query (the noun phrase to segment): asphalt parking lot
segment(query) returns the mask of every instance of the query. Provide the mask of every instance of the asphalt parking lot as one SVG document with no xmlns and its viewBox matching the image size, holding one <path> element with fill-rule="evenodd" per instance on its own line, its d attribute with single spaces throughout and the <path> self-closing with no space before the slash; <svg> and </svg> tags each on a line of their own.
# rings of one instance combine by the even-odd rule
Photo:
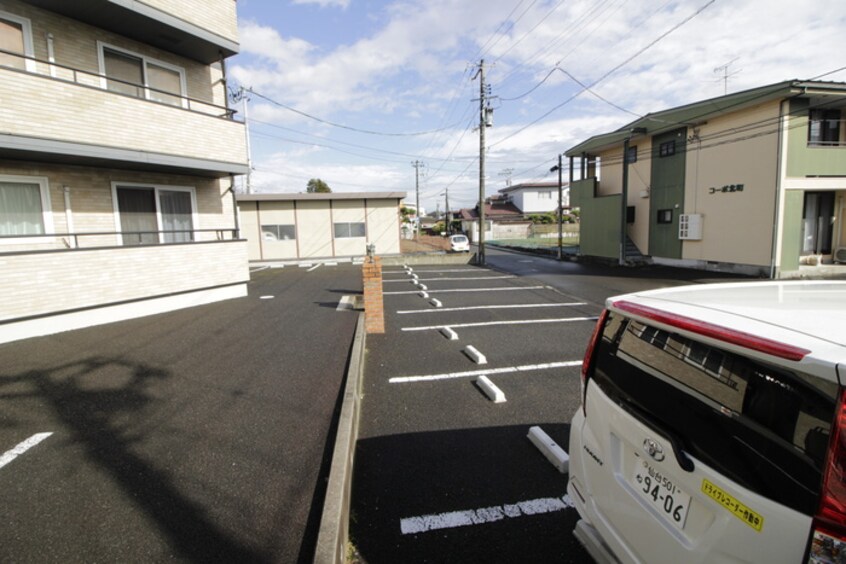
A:
<svg viewBox="0 0 846 564">
<path fill-rule="evenodd" d="M 248 297 L 0 346 L 0 562 L 312 562 L 334 439 L 334 425 L 358 312 L 336 310 L 343 296 L 361 293 L 361 268 L 349 265 L 272 269 L 252 273 Z"/>
<path fill-rule="evenodd" d="M 570 418 L 578 405 L 579 369 L 583 348 L 600 308 L 532 280 L 474 266 L 414 267 L 430 298 L 423 298 L 403 268 L 385 269 L 384 284 L 387 335 L 368 337 L 361 426 L 356 454 L 352 505 L 351 538 L 363 560 L 370 562 L 513 562 L 527 559 L 548 562 L 590 561 L 570 533 L 576 520 L 566 495 L 566 475 L 559 472 L 526 437 L 530 427 L 537 425 L 564 448 L 567 444 Z M 504 403 L 493 403 L 474 382 L 482 372 L 507 396 Z M 469 344 L 484 355 L 487 364 L 479 364 L 464 351 Z M 451 341 L 437 328 L 450 326 L 459 338 Z M 441 308 L 431 305 L 432 298 L 441 301 Z"/>
</svg>

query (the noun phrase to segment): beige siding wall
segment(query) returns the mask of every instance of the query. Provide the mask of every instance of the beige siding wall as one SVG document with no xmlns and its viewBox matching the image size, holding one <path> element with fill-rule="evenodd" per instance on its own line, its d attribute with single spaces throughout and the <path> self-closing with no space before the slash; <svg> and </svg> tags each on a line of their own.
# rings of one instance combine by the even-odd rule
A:
<svg viewBox="0 0 846 564">
<path fill-rule="evenodd" d="M 37 59 L 48 60 L 47 33 L 53 34 L 55 60 L 57 64 L 81 70 L 96 76 L 100 71 L 98 41 L 148 57 L 184 69 L 188 97 L 220 105 L 225 105 L 225 90 L 223 84 L 219 82 L 220 72 L 218 65 L 209 66 L 116 34 L 30 5 L 16 0 L 0 0 L 0 9 L 30 20 L 32 25 L 34 55 Z M 78 76 L 79 81 L 99 85 L 99 78 L 90 76 Z M 59 69 L 56 75 L 73 81 L 72 73 Z M 49 74 L 47 65 L 39 65 L 38 72 Z M 165 2 L 171 4 L 182 4 L 175 0 Z M 229 0 L 216 0 L 221 3 Z"/>
<path fill-rule="evenodd" d="M 234 242 L 141 247 L 16 255 L 0 255 L 4 292 L 0 293 L 0 321 L 108 304 L 122 301 L 147 298 L 247 282 L 249 278 L 246 243 L 239 241 Z"/>
<path fill-rule="evenodd" d="M 242 201 L 238 203 L 242 234 L 249 242 L 249 259 L 254 261 L 261 260 L 276 260 L 357 256 L 365 256 L 367 243 L 375 243 L 377 254 L 400 254 L 400 228 L 399 209 L 396 199 L 352 200 L 332 200 L 315 201 Z M 260 232 L 259 225 L 285 225 L 296 224 L 297 241 L 270 241 L 266 238 L 259 240 Z M 334 223 L 365 223 L 367 237 L 341 238 L 334 237 Z"/>
<path fill-rule="evenodd" d="M 294 202 L 289 201 L 261 202 L 256 218 L 262 226 L 275 226 L 279 225 L 294 226 L 295 231 L 298 231 L 296 224 L 296 215 Z M 274 240 L 266 236 L 259 229 L 259 234 L 262 238 L 260 242 L 264 260 L 296 259 L 298 255 L 298 243 L 299 233 L 296 233 L 297 239 L 283 240 Z"/>
<path fill-rule="evenodd" d="M 367 200 L 367 215 L 368 243 L 375 243 L 377 255 L 400 253 L 399 231 L 400 227 L 399 211 L 396 200 Z"/>
<path fill-rule="evenodd" d="M 635 222 L 628 225 L 628 234 L 641 252 L 646 253 L 649 245 L 649 199 L 642 196 L 642 192 L 649 190 L 651 174 L 651 140 L 647 138 L 636 138 L 631 144 L 637 146 L 638 156 L 637 161 L 629 165 L 627 200 L 629 206 L 635 206 Z M 618 147 L 600 154 L 600 180 L 597 187 L 597 196 L 607 196 L 622 194 L 623 167 L 622 162 L 622 142 Z"/>
<path fill-rule="evenodd" d="M 297 210 L 298 238 L 301 258 L 318 257 L 334 257 L 332 236 L 333 232 L 332 218 L 330 210 L 330 200 L 322 201 L 297 201 Z"/>
<path fill-rule="evenodd" d="M 700 144 L 695 141 L 688 143 L 686 174 L 685 213 L 698 213 L 703 215 L 703 239 L 699 241 L 685 241 L 683 248 L 683 259 L 714 261 L 754 265 L 769 265 L 771 257 L 777 175 L 778 136 L 775 131 L 779 112 L 779 102 L 773 102 L 748 110 L 714 119 L 699 127 Z M 743 191 L 723 193 L 721 187 L 743 184 Z M 719 190 L 712 194 L 711 187 Z M 749 138 L 759 133 L 765 134 Z"/>
<path fill-rule="evenodd" d="M 162 11 L 170 14 L 229 40 L 237 42 L 238 38 L 236 15 L 236 0 L 143 0 L 143 3 Z"/>
<path fill-rule="evenodd" d="M 49 184 L 49 194 L 54 232 L 58 234 L 68 233 L 68 226 L 65 193 L 67 187 L 74 233 L 96 232 L 117 232 L 112 193 L 112 182 L 120 182 L 193 187 L 196 195 L 198 229 L 234 229 L 233 204 L 231 194 L 225 193 L 230 183 L 229 178 L 220 180 L 181 175 L 152 173 L 114 169 L 105 169 L 7 161 L 0 163 L 0 175 L 46 177 Z M 64 248 L 71 244 L 70 239 L 59 237 L 44 245 L 16 245 L 0 241 L 0 253 L 35 248 Z M 105 246 L 119 244 L 116 236 L 80 237 L 80 247 Z M 199 240 L 213 240 L 217 234 L 211 233 L 198 235 Z"/>
<path fill-rule="evenodd" d="M 366 224 L 365 200 L 339 200 L 333 201 L 332 208 L 333 223 L 365 223 L 366 237 L 347 237 L 335 238 L 334 242 L 335 252 L 335 256 L 360 256 L 366 254 L 366 247 L 372 226 Z M 333 237 L 334 235 L 334 224 L 333 226 Z"/>
<path fill-rule="evenodd" d="M 261 260 L 262 256 L 261 252 L 260 233 L 256 210 L 256 202 L 238 202 L 238 209 L 239 225 L 242 238 L 247 240 L 248 248 L 248 257 L 250 261 L 256 261 Z"/>
</svg>

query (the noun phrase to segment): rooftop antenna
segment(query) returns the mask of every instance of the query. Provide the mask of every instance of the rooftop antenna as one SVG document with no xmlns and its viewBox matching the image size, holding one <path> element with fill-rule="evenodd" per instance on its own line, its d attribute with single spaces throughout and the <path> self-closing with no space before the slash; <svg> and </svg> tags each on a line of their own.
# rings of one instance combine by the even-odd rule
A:
<svg viewBox="0 0 846 564">
<path fill-rule="evenodd" d="M 512 184 L 512 175 L 515 169 L 511 168 L 505 168 L 497 174 L 500 176 L 504 176 L 506 185 L 509 188 Z"/>
<path fill-rule="evenodd" d="M 737 70 L 729 73 L 729 67 L 736 61 L 741 57 L 736 57 L 723 65 L 714 68 L 713 73 L 722 73 L 722 77 L 719 79 L 723 81 L 724 87 L 724 96 L 727 92 L 728 79 L 740 73 L 742 69 Z"/>
</svg>

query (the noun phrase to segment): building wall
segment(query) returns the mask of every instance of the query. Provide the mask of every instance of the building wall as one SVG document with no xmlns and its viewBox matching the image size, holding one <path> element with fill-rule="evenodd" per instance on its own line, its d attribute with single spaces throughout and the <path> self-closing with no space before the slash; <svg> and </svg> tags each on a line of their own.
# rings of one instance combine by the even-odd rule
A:
<svg viewBox="0 0 846 564">
<path fill-rule="evenodd" d="M 368 243 L 375 243 L 376 253 L 380 255 L 387 254 L 397 254 L 401 252 L 400 245 L 400 215 L 396 200 L 368 200 L 366 201 L 367 209 L 367 221 Z"/>
<path fill-rule="evenodd" d="M 368 224 L 365 207 L 365 200 L 333 200 L 331 207 L 331 212 L 333 225 L 334 251 L 334 256 L 361 256 L 366 254 L 366 246 L 371 233 L 379 230 L 382 226 Z M 338 223 L 364 223 L 366 236 L 362 237 L 334 237 L 334 225 Z"/>
<path fill-rule="evenodd" d="M 779 113 L 779 102 L 772 102 L 754 108 L 712 119 L 699 127 L 699 140 L 688 143 L 686 174 L 685 213 L 698 213 L 703 215 L 703 237 L 701 241 L 685 241 L 683 245 L 683 259 L 724 262 L 751 265 L 769 266 L 772 258 L 772 247 L 776 193 L 778 182 L 778 144 L 777 125 Z M 743 185 L 742 191 L 737 191 L 737 185 Z"/>
<path fill-rule="evenodd" d="M 234 121 L 163 104 L 154 103 L 96 88 L 89 88 L 23 72 L 0 69 L 0 131 L 5 134 L 90 145 L 92 153 L 96 154 L 95 146 L 239 164 L 246 162 L 246 147 L 243 124 Z M 31 100 L 40 100 L 34 105 Z"/>
<path fill-rule="evenodd" d="M 400 217 L 398 201 L 394 199 L 337 199 L 333 200 L 269 200 L 257 201 L 243 200 L 238 202 L 242 234 L 249 242 L 249 261 L 364 256 L 367 244 L 375 243 L 377 254 L 400 254 Z M 266 237 L 260 239 L 259 225 L 270 225 L 275 224 L 296 224 L 297 241 L 269 241 Z M 366 237 L 335 237 L 335 223 L 365 223 Z"/>
<path fill-rule="evenodd" d="M 519 209 L 525 213 L 544 213 L 557 210 L 558 204 L 558 199 L 557 188 L 540 188 L 534 189 L 517 190 L 512 193 L 514 198 L 515 204 Z M 551 194 L 548 199 L 539 197 L 542 192 Z"/>
<path fill-rule="evenodd" d="M 33 45 L 35 59 L 48 60 L 47 33 L 53 34 L 55 63 L 84 71 L 91 74 L 76 77 L 82 82 L 93 85 L 100 85 L 100 79 L 96 77 L 100 72 L 98 41 L 173 65 L 184 69 L 188 97 L 225 106 L 225 87 L 219 82 L 220 74 L 219 65 L 208 66 L 97 27 L 38 8 L 17 0 L 0 0 L 0 10 L 30 19 L 32 25 Z M 74 78 L 72 74 L 62 69 L 56 69 L 57 76 L 70 80 Z M 38 73 L 50 74 L 47 65 L 38 65 Z M 178 0 L 156 0 L 163 4 L 183 4 Z M 197 11 L 212 13 L 212 10 L 205 9 Z M 204 3 L 198 0 L 187 3 Z"/>
<path fill-rule="evenodd" d="M 790 101 L 790 115 L 787 121 L 786 128 L 788 140 L 787 169 L 786 173 L 788 177 L 802 178 L 808 176 L 841 176 L 846 177 L 846 145 L 836 146 L 808 146 L 809 104 L 808 99 L 796 99 Z M 841 136 L 846 128 L 841 121 Z"/>
<path fill-rule="evenodd" d="M 317 201 L 303 201 L 297 202 L 297 218 L 300 258 L 323 257 L 331 257 L 335 256 L 333 241 L 333 222 L 329 200 L 319 200 Z"/>
<path fill-rule="evenodd" d="M 574 204 L 580 208 L 580 255 L 609 258 L 619 258 L 621 203 L 621 192 L 615 195 L 597 196 L 599 183 L 594 177 L 573 182 L 571 188 Z"/>
<path fill-rule="evenodd" d="M 162 11 L 173 15 L 179 18 L 229 40 L 237 42 L 238 36 L 235 0 L 143 0 L 145 4 Z"/>
<path fill-rule="evenodd" d="M 0 255 L 3 271 L 4 288 L 13 290 L 0 293 L 0 322 L 48 314 L 56 314 L 82 308 L 100 307 L 127 301 L 246 283 L 249 279 L 246 246 L 242 241 L 163 245 L 5 255 Z"/>
</svg>

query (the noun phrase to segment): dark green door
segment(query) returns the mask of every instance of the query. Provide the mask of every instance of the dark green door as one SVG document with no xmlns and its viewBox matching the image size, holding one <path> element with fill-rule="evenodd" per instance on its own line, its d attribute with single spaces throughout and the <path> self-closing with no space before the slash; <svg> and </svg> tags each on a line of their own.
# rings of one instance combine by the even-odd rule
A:
<svg viewBox="0 0 846 564">
<path fill-rule="evenodd" d="M 682 255 L 682 243 L 678 236 L 679 226 L 679 215 L 684 209 L 684 200 L 686 128 L 653 137 L 652 153 L 650 205 L 649 255 L 657 257 L 680 259 Z"/>
</svg>

